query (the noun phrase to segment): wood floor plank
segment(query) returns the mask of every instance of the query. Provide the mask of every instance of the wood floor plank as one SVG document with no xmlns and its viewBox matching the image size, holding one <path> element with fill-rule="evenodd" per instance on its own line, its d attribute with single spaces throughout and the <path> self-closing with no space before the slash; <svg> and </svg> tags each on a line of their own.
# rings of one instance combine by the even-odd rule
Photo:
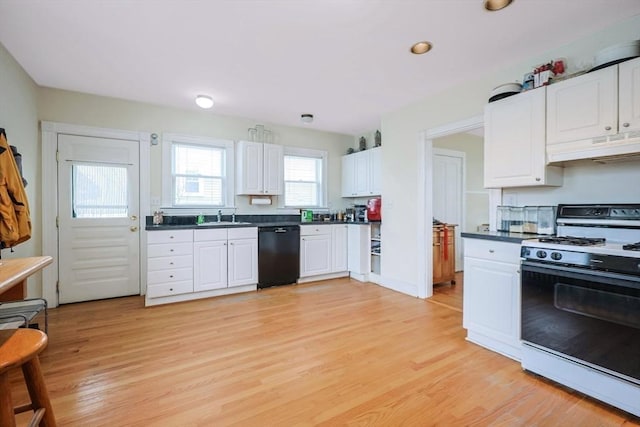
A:
<svg viewBox="0 0 640 427">
<path fill-rule="evenodd" d="M 453 425 L 532 426 L 562 425 L 601 426 L 640 425 L 639 419 L 522 370 L 518 363 L 466 341 L 460 310 L 418 299 L 374 285 L 344 278 L 308 284 L 266 289 L 259 292 L 145 308 L 141 296 L 67 305 L 50 310 L 50 345 L 40 358 L 57 419 L 61 426 L 324 426 L 349 425 L 376 426 L 449 426 Z M 14 400 L 27 399 L 16 372 Z"/>
</svg>

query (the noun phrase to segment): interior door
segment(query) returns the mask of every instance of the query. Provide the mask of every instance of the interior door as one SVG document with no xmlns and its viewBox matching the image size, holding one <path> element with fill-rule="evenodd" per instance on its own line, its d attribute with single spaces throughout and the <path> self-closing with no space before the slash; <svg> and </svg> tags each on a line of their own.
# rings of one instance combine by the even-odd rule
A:
<svg viewBox="0 0 640 427">
<path fill-rule="evenodd" d="M 463 226 L 463 153 L 448 150 L 434 149 L 433 164 L 433 214 L 434 218 L 446 223 L 458 225 L 455 229 L 455 270 L 458 271 L 462 270 L 462 243 L 461 234 Z"/>
<path fill-rule="evenodd" d="M 140 294 L 138 215 L 139 211 L 139 145 L 138 141 L 58 134 L 58 194 L 59 304 Z"/>
</svg>

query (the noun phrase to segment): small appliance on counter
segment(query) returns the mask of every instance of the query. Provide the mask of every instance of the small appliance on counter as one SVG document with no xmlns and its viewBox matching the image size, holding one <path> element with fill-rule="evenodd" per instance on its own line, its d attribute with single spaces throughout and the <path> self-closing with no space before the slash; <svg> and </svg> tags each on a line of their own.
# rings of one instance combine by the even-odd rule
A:
<svg viewBox="0 0 640 427">
<path fill-rule="evenodd" d="M 367 205 L 354 205 L 354 222 L 367 222 L 368 219 L 367 214 Z"/>
<path fill-rule="evenodd" d="M 312 222 L 313 220 L 313 211 L 311 210 L 301 210 L 301 222 Z"/>
<path fill-rule="evenodd" d="M 555 224 L 556 206 L 527 206 L 523 207 L 509 206 L 498 206 L 496 230 L 500 231 L 539 234 L 552 235 L 555 233 Z"/>
<path fill-rule="evenodd" d="M 381 200 L 380 196 L 375 198 L 368 199 L 367 208 L 367 217 L 368 221 L 381 221 Z"/>
</svg>

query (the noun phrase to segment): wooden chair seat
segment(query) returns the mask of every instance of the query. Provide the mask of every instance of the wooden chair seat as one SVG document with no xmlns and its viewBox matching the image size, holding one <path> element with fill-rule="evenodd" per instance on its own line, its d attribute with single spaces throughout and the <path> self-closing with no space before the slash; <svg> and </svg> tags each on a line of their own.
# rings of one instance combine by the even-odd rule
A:
<svg viewBox="0 0 640 427">
<path fill-rule="evenodd" d="M 42 374 L 38 355 L 45 349 L 48 339 L 46 334 L 40 330 L 28 329 L 16 329 L 12 330 L 0 330 L 0 426 L 15 426 L 15 414 L 31 410 L 35 413 L 29 425 L 52 426 L 56 425 L 55 419 Z M 11 395 L 9 376 L 9 370 L 19 367 L 22 369 L 28 392 L 31 400 L 29 404 L 14 407 Z"/>
</svg>

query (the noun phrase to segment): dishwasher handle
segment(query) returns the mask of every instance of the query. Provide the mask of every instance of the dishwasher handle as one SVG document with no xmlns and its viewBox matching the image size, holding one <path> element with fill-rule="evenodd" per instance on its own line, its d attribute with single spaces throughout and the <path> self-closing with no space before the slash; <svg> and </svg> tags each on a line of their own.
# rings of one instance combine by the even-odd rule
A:
<svg viewBox="0 0 640 427">
<path fill-rule="evenodd" d="M 284 228 L 278 228 L 273 231 L 276 233 L 287 233 L 287 230 Z"/>
</svg>

